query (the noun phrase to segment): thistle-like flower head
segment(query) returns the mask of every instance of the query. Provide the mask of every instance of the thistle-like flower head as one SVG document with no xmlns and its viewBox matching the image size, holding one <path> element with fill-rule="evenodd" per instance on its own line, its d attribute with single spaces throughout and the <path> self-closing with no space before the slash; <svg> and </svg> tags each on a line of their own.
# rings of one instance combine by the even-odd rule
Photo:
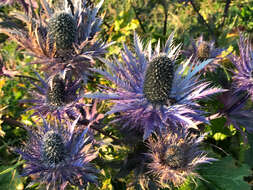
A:
<svg viewBox="0 0 253 190">
<path fill-rule="evenodd" d="M 27 103 L 33 103 L 33 105 L 26 110 L 35 110 L 34 115 L 43 115 L 45 118 L 48 114 L 52 114 L 60 119 L 65 117 L 66 115 L 77 116 L 76 109 L 85 105 L 78 101 L 83 97 L 82 93 L 81 83 L 82 83 L 81 79 L 77 80 L 72 80 L 71 76 L 67 75 L 63 76 L 59 74 L 45 80 L 44 80 L 37 74 L 39 79 L 40 85 L 35 84 L 37 83 L 32 82 L 36 89 L 31 92 L 32 99 L 23 100 L 22 102 Z"/>
<path fill-rule="evenodd" d="M 194 52 L 193 52 L 200 60 L 201 61 L 212 58 L 216 58 L 219 54 L 220 55 L 223 50 L 224 49 L 221 49 L 215 48 L 215 42 L 213 41 L 210 42 L 206 41 L 203 40 L 203 36 L 200 36 L 195 43 L 191 44 L 193 45 Z"/>
<path fill-rule="evenodd" d="M 102 19 L 96 16 L 102 4 L 103 0 L 95 7 L 93 8 L 87 4 L 86 0 L 77 0 L 70 4 L 71 1 L 65 0 L 65 4 L 64 7 L 59 9 L 53 8 L 44 0 L 40 0 L 39 4 L 43 9 L 43 11 L 37 11 L 41 14 L 35 14 L 35 9 L 32 4 L 29 4 L 29 14 L 25 15 L 18 12 L 12 14 L 18 19 L 24 22 L 27 28 L 23 30 L 14 28 L 15 29 L 3 28 L 0 31 L 1 32 L 5 33 L 15 40 L 32 55 L 38 59 L 33 62 L 44 64 L 44 70 L 52 74 L 58 73 L 61 70 L 68 68 L 74 69 L 79 74 L 86 74 L 87 68 L 92 63 L 94 58 L 105 53 L 107 45 L 98 40 L 96 36 L 99 32 Z"/>
<path fill-rule="evenodd" d="M 120 112 L 118 119 L 125 123 L 122 127 L 139 128 L 144 134 L 144 139 L 148 137 L 152 132 L 168 126 L 168 122 L 173 123 L 179 123 L 185 126 L 194 126 L 194 120 L 204 122 L 205 118 L 202 116 L 203 112 L 199 109 L 200 107 L 195 101 L 212 94 L 223 91 L 216 88 L 209 88 L 210 83 L 199 81 L 197 73 L 207 65 L 211 61 L 208 60 L 192 68 L 192 64 L 190 64 L 190 59 L 179 65 L 175 63 L 178 55 L 180 45 L 174 47 L 172 43 L 173 35 L 171 35 L 162 52 L 160 50 L 160 45 L 159 43 L 153 53 L 150 42 L 146 48 L 143 48 L 142 44 L 137 35 L 134 36 L 135 46 L 135 55 L 125 45 L 122 53 L 123 63 L 117 60 L 114 62 L 103 60 L 110 69 L 110 72 L 103 71 L 96 69 L 91 70 L 98 72 L 117 86 L 114 88 L 106 88 L 107 94 L 96 93 L 89 95 L 87 93 L 86 97 L 105 99 L 111 99 L 115 104 L 107 114 Z"/>
<path fill-rule="evenodd" d="M 149 156 L 151 161 L 148 165 L 149 171 L 157 180 L 160 186 L 164 187 L 168 187 L 172 185 L 174 186 L 178 186 L 185 182 L 186 179 L 196 177 L 199 175 L 193 171 L 202 163 L 208 163 L 215 159 L 208 158 L 204 152 L 200 150 L 199 146 L 204 136 L 196 137 L 187 132 L 180 131 L 176 133 L 164 133 L 160 136 L 157 136 L 157 140 L 153 140 L 149 139 L 149 143 L 148 143 L 150 150 Z"/>
<path fill-rule="evenodd" d="M 219 56 L 224 50 L 225 49 L 215 48 L 215 42 L 213 41 L 209 42 L 204 40 L 202 35 L 195 41 L 193 41 L 191 49 L 182 52 L 188 57 L 192 56 L 193 57 L 193 61 L 197 63 L 195 64 L 198 64 L 198 61 L 203 61 L 208 59 L 212 59 L 214 60 L 203 69 L 206 71 L 214 71 L 218 66 L 218 61 L 217 56 Z"/>
<path fill-rule="evenodd" d="M 57 165 L 59 163 L 64 160 L 64 156 L 68 153 L 65 152 L 65 149 L 62 137 L 57 133 L 54 131 L 48 131 L 44 136 L 42 140 L 43 141 L 42 148 L 42 156 L 45 163 L 53 165 Z"/>
<path fill-rule="evenodd" d="M 33 176 L 33 179 L 47 186 L 47 189 L 65 189 L 68 184 L 81 187 L 85 187 L 88 182 L 96 183 L 97 178 L 95 175 L 97 171 L 90 162 L 98 155 L 91 147 L 92 141 L 89 137 L 85 137 L 87 132 L 88 128 L 82 131 L 75 132 L 76 120 L 73 124 L 67 123 L 61 123 L 59 126 L 51 125 L 44 121 L 44 125 L 36 131 L 32 130 L 30 127 L 26 127 L 29 135 L 29 141 L 26 145 L 23 150 L 16 150 L 23 158 L 26 162 L 23 175 L 26 176 Z"/>
<path fill-rule="evenodd" d="M 239 47 L 239 56 L 232 55 L 231 54 L 230 59 L 236 68 L 237 72 L 235 72 L 235 74 L 233 78 L 234 80 L 235 87 L 237 90 L 238 91 L 247 91 L 250 95 L 252 100 L 253 98 L 253 54 L 251 46 L 249 40 L 245 38 L 241 35 L 240 38 L 238 45 Z"/>
<path fill-rule="evenodd" d="M 48 103 L 52 105 L 57 107 L 58 106 L 63 106 L 63 105 L 68 103 L 68 98 L 65 93 L 68 90 L 65 90 L 65 80 L 61 78 L 57 75 L 52 79 L 52 80 L 48 90 L 47 93 L 47 97 Z M 74 93 L 73 95 L 75 95 Z"/>
<path fill-rule="evenodd" d="M 211 54 L 211 48 L 208 42 L 202 41 L 204 42 L 199 43 L 199 44 L 197 48 L 197 54 L 199 59 L 201 60 L 205 60 L 209 58 Z"/>
</svg>

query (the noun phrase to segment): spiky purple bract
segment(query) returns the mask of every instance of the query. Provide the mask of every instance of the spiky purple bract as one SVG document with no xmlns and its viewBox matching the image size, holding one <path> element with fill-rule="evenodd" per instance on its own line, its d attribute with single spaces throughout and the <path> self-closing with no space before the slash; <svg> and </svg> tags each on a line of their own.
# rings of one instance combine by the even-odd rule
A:
<svg viewBox="0 0 253 190">
<path fill-rule="evenodd" d="M 78 101 L 83 97 L 83 92 L 81 88 L 82 79 L 77 80 L 73 80 L 69 74 L 64 76 L 60 74 L 55 76 L 51 78 L 44 80 L 37 74 L 37 78 L 38 77 L 41 84 L 38 85 L 33 82 L 32 83 L 37 89 L 31 92 L 32 99 L 24 100 L 20 102 L 29 103 L 33 103 L 33 106 L 32 106 L 26 110 L 35 110 L 34 115 L 42 115 L 45 117 L 50 114 L 56 116 L 59 120 L 69 115 L 77 117 L 76 108 L 85 105 Z"/>
<path fill-rule="evenodd" d="M 165 133 L 160 136 L 157 136 L 157 140 L 149 140 L 148 145 L 150 149 L 150 153 L 146 154 L 150 157 L 151 161 L 148 165 L 149 171 L 157 180 L 157 181 L 161 187 L 171 187 L 171 185 L 177 187 L 184 183 L 187 178 L 194 179 L 194 177 L 198 177 L 198 174 L 193 171 L 201 164 L 204 163 L 209 163 L 216 159 L 208 158 L 204 152 L 200 150 L 199 146 L 204 136 L 196 137 L 187 132 L 180 131 L 176 133 Z"/>
<path fill-rule="evenodd" d="M 218 99 L 224 106 L 222 110 L 221 109 L 220 114 L 224 115 L 227 120 L 226 124 L 224 125 L 228 126 L 232 125 L 240 132 L 246 141 L 247 138 L 247 134 L 246 136 L 245 132 L 253 133 L 253 126 L 251 121 L 253 117 L 253 110 L 245 109 L 246 105 L 248 98 L 249 100 L 250 95 L 244 91 L 239 91 L 235 93 L 231 92 L 233 91 L 228 91 L 219 96 Z M 244 126 L 245 130 L 243 128 Z"/>
<path fill-rule="evenodd" d="M 50 189 L 63 190 L 69 185 L 74 185 L 80 187 L 85 187 L 88 182 L 93 183 L 97 183 L 97 178 L 95 174 L 99 171 L 90 163 L 98 154 L 91 148 L 93 143 L 89 137 L 85 137 L 88 130 L 88 127 L 82 131 L 75 132 L 76 121 L 71 124 L 69 123 L 61 123 L 58 125 L 51 125 L 44 121 L 44 126 L 38 127 L 38 131 L 35 131 L 29 127 L 26 127 L 29 137 L 29 142 L 25 146 L 23 150 L 16 150 L 26 162 L 26 167 L 25 165 L 23 176 L 33 176 L 33 179 L 46 186 L 48 190 Z"/>
<path fill-rule="evenodd" d="M 116 88 L 106 88 L 107 94 L 98 93 L 85 95 L 86 97 L 112 100 L 115 104 L 107 114 L 111 114 L 119 112 L 122 114 L 116 119 L 124 122 L 123 127 L 138 128 L 144 133 L 144 140 L 154 131 L 159 130 L 167 126 L 169 128 L 168 123 L 179 123 L 184 126 L 188 127 L 190 126 L 197 127 L 193 121 L 200 121 L 205 122 L 205 118 L 196 100 L 204 98 L 208 96 L 222 91 L 221 89 L 215 88 L 209 88 L 210 84 L 207 82 L 198 81 L 199 76 L 197 73 L 205 67 L 211 60 L 205 61 L 193 67 L 190 63 L 190 59 L 179 65 L 174 64 L 179 53 L 180 45 L 173 47 L 173 33 L 168 39 L 162 52 L 160 50 L 160 43 L 158 43 L 154 51 L 151 49 L 151 41 L 145 49 L 138 37 L 135 33 L 134 37 L 135 49 L 135 54 L 130 51 L 125 45 L 122 54 L 123 63 L 117 60 L 112 62 L 102 59 L 109 68 L 110 72 L 95 69 L 91 69 L 99 73 L 116 85 Z M 152 85 L 152 82 L 157 83 Z"/>
<path fill-rule="evenodd" d="M 239 56 L 231 55 L 230 58 L 231 62 L 233 63 L 236 68 L 237 72 L 233 73 L 235 74 L 233 78 L 236 90 L 237 91 L 247 91 L 251 96 L 252 101 L 253 99 L 253 54 L 252 49 L 250 44 L 249 39 L 244 38 L 241 34 L 240 36 L 239 43 L 238 42 L 239 50 Z"/>
</svg>

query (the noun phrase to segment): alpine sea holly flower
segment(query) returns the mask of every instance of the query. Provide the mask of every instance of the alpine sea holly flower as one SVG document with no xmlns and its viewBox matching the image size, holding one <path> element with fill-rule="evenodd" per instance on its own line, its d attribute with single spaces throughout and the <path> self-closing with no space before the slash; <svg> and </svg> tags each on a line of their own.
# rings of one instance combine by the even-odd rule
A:
<svg viewBox="0 0 253 190">
<path fill-rule="evenodd" d="M 193 46 L 194 52 L 193 52 L 200 60 L 201 61 L 212 58 L 216 58 L 219 54 L 220 55 L 223 50 L 224 49 L 221 49 L 215 48 L 215 43 L 214 41 L 208 42 L 203 40 L 203 36 L 200 36 L 196 42 L 197 43 L 193 43 Z"/>
<path fill-rule="evenodd" d="M 5 33 L 15 40 L 33 56 L 38 58 L 34 63 L 44 64 L 44 70 L 53 74 L 70 67 L 80 74 L 84 74 L 87 67 L 93 62 L 93 58 L 105 53 L 107 45 L 106 45 L 96 38 L 99 31 L 102 19 L 96 16 L 103 2 L 103 0 L 94 8 L 88 7 L 85 5 L 87 4 L 86 0 L 78 0 L 73 3 L 69 4 L 72 1 L 66 0 L 63 10 L 59 11 L 50 7 L 46 0 L 40 0 L 41 7 L 43 8 L 43 11 L 37 11 L 41 14 L 36 14 L 33 5 L 29 4 L 29 12 L 28 16 L 18 12 L 12 14 L 18 19 L 26 23 L 27 30 L 5 28 L 0 30 L 0 32 Z"/>
<path fill-rule="evenodd" d="M 172 185 L 176 187 L 184 183 L 187 178 L 195 179 L 193 177 L 199 177 L 197 173 L 193 171 L 201 164 L 204 163 L 209 163 L 215 159 L 207 157 L 204 151 L 200 150 L 200 144 L 204 137 L 204 136 L 197 137 L 192 135 L 189 132 L 179 131 L 175 133 L 166 132 L 161 135 L 162 136 L 157 136 L 157 140 L 153 140 L 149 139 L 148 145 L 150 149 L 150 153 L 146 155 L 150 157 L 151 162 L 148 163 L 149 173 L 153 175 L 157 180 L 160 186 L 165 187 L 169 187 Z"/>
<path fill-rule="evenodd" d="M 71 76 L 67 74 L 64 76 L 60 75 L 56 75 L 52 78 L 48 78 L 45 82 L 37 73 L 37 75 L 41 84 L 42 85 L 38 85 L 33 82 L 32 83 L 36 88 L 35 90 L 31 91 L 32 99 L 23 100 L 22 103 L 33 103 L 33 106 L 32 106 L 26 110 L 35 110 L 34 115 L 43 115 L 45 118 L 49 114 L 56 116 L 60 119 L 67 115 L 76 116 L 77 118 L 77 113 L 76 108 L 80 106 L 86 105 L 78 101 L 83 97 L 81 85 L 82 81 L 81 79 L 77 80 L 72 80 Z"/>
<path fill-rule="evenodd" d="M 85 137 L 88 130 L 88 127 L 80 133 L 81 132 L 75 133 L 75 127 L 77 120 L 72 123 L 61 123 L 59 126 L 51 125 L 44 120 L 44 125 L 40 127 L 35 131 L 29 127 L 26 127 L 29 135 L 29 141 L 22 150 L 20 149 L 15 151 L 20 154 L 26 162 L 26 167 L 25 165 L 23 176 L 32 176 L 35 181 L 40 183 L 46 185 L 47 189 L 64 190 L 69 185 L 73 185 L 81 187 L 85 187 L 89 181 L 91 183 L 96 183 L 97 179 L 96 175 L 97 171 L 90 162 L 98 155 L 92 148 L 93 142 L 89 137 Z"/>
<path fill-rule="evenodd" d="M 192 61 L 196 62 L 197 65 L 198 61 L 203 61 L 209 59 L 213 59 L 213 61 L 205 67 L 205 70 L 213 71 L 214 70 L 218 67 L 218 62 L 217 56 L 218 56 L 225 50 L 223 49 L 215 48 L 215 42 L 213 41 L 210 42 L 203 40 L 203 36 L 201 36 L 196 40 L 197 41 L 192 43 L 192 49 L 187 50 L 182 52 L 188 57 L 192 56 L 195 59 Z"/>
<path fill-rule="evenodd" d="M 237 72 L 235 72 L 235 74 L 233 78 L 235 86 L 237 90 L 235 91 L 246 91 L 250 94 L 252 101 L 253 99 L 253 54 L 249 40 L 245 38 L 241 35 L 239 41 L 238 45 L 239 47 L 239 51 L 240 55 L 239 56 L 231 55 L 230 58 L 231 62 L 233 63 L 236 68 Z"/>
<path fill-rule="evenodd" d="M 232 93 L 231 91 L 228 91 L 219 96 L 218 99 L 224 106 L 222 110 L 220 110 L 220 114 L 224 115 L 227 120 L 226 124 L 224 125 L 229 126 L 232 124 L 243 136 L 246 141 L 247 136 L 246 136 L 245 132 L 253 132 L 253 123 L 252 125 L 253 110 L 251 110 L 245 109 L 247 101 L 249 98 L 249 94 L 246 93 L 241 91 L 236 93 Z M 242 127 L 244 127 L 246 131 L 242 128 Z"/>
<path fill-rule="evenodd" d="M 197 127 L 193 121 L 200 121 L 205 122 L 205 118 L 199 104 L 195 101 L 216 93 L 224 91 L 217 88 L 211 88 L 209 83 L 198 80 L 199 76 L 197 73 L 207 65 L 212 60 L 207 60 L 192 68 L 191 58 L 178 66 L 175 62 L 179 52 L 180 44 L 175 47 L 172 45 L 173 35 L 170 36 L 162 52 L 160 52 L 160 43 L 152 52 L 151 41 L 146 48 L 142 48 L 142 44 L 137 35 L 134 35 L 135 50 L 137 54 L 133 54 L 125 45 L 122 53 L 123 63 L 117 60 L 114 63 L 101 59 L 110 69 L 111 73 L 93 68 L 92 70 L 98 72 L 117 86 L 114 88 L 106 87 L 107 94 L 96 93 L 94 94 L 87 94 L 84 96 L 91 98 L 107 99 L 112 100 L 115 104 L 107 114 L 112 114 L 120 111 L 118 119 L 124 122 L 123 127 L 138 128 L 144 133 L 145 140 L 152 132 L 167 126 L 169 122 L 174 123 L 179 123 L 187 127 L 192 126 Z"/>
</svg>

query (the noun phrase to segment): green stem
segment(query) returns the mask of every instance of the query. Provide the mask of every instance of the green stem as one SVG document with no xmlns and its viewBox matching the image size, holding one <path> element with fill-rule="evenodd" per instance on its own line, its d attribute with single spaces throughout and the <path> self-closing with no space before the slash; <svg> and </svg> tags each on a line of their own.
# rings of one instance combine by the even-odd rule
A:
<svg viewBox="0 0 253 190">
<path fill-rule="evenodd" d="M 202 24 L 206 26 L 211 36 L 215 35 L 214 34 L 214 31 L 212 29 L 201 14 L 200 13 L 194 1 L 195 0 L 190 0 L 190 4 L 191 4 L 195 12 L 197 13 L 200 20 L 201 23 L 202 21 Z"/>
</svg>

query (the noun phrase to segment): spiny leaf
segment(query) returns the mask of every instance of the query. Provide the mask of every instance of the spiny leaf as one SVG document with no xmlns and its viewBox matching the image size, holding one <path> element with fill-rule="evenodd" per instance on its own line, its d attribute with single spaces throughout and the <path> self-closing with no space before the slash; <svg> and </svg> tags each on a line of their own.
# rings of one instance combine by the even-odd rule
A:
<svg viewBox="0 0 253 190">
<path fill-rule="evenodd" d="M 203 178 L 210 184 L 215 187 L 216 190 L 236 190 L 241 189 L 246 190 L 250 190 L 250 185 L 243 179 L 245 176 L 249 176 L 251 174 L 249 166 L 244 164 L 239 166 L 236 165 L 235 160 L 231 157 L 229 156 L 224 158 L 219 161 L 204 165 L 198 170 L 198 172 L 201 176 Z"/>
</svg>

